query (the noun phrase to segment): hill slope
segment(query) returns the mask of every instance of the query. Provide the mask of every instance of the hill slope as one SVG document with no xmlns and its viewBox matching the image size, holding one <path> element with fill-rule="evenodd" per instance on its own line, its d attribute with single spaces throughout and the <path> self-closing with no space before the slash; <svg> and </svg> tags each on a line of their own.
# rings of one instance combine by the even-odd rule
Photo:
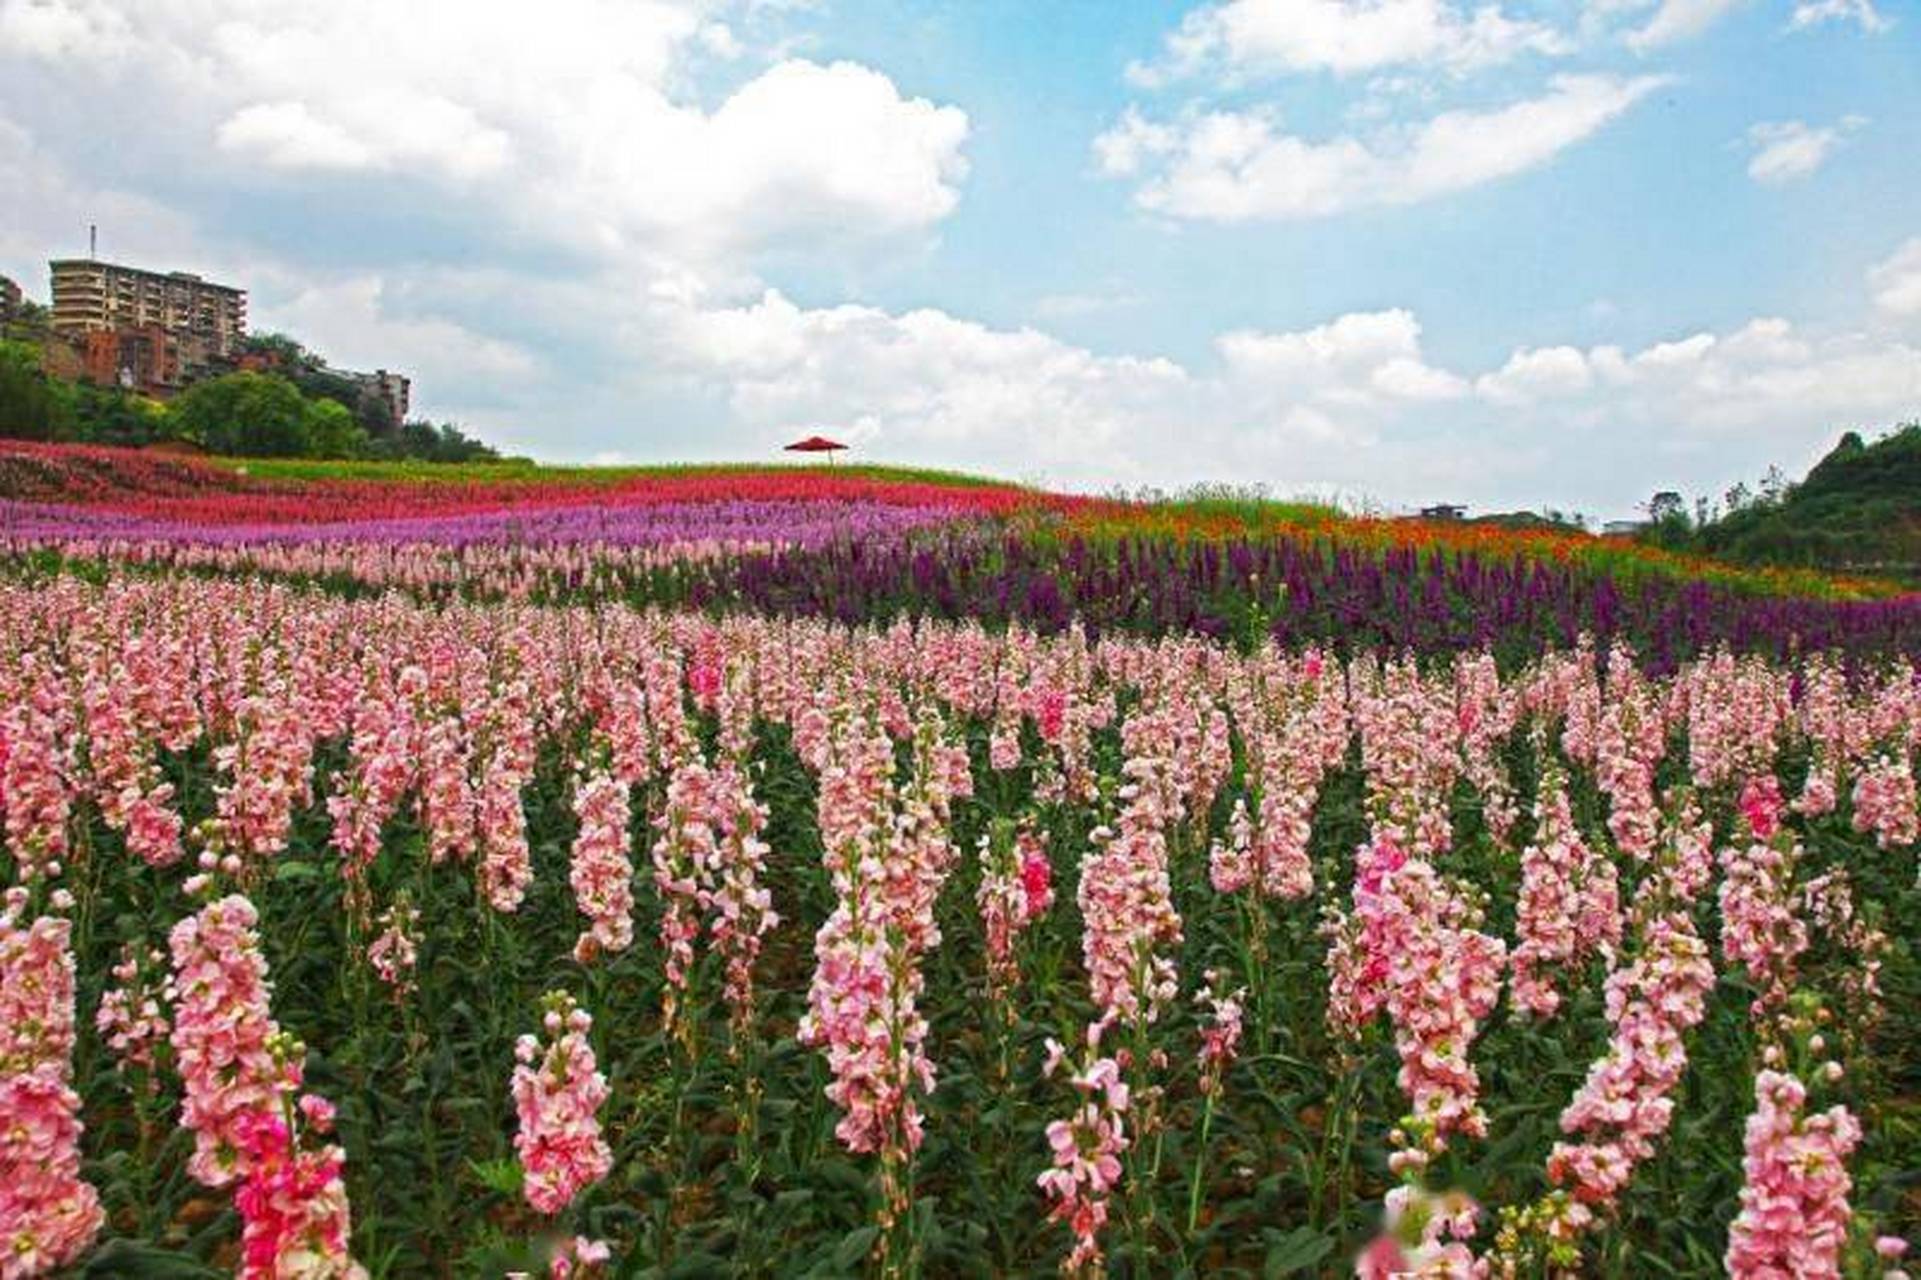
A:
<svg viewBox="0 0 1921 1280">
<path fill-rule="evenodd" d="M 1814 568 L 1894 578 L 1909 582 L 1921 581 L 1921 424 L 1910 424 L 1868 444 L 1852 431 L 1797 484 L 1789 486 L 1779 496 L 1752 502 L 1700 527 L 1680 531 L 1658 526 L 1651 540 L 1743 564 Z"/>
</svg>

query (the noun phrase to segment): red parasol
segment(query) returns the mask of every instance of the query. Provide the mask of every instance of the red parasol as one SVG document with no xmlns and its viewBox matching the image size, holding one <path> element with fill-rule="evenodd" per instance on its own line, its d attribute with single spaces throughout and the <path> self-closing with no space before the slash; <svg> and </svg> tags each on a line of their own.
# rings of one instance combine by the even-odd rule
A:
<svg viewBox="0 0 1921 1280">
<path fill-rule="evenodd" d="M 785 451 L 808 453 L 830 453 L 847 449 L 848 445 L 817 435 L 813 435 L 797 441 L 785 446 Z"/>
<path fill-rule="evenodd" d="M 845 444 L 817 435 L 813 435 L 785 446 L 785 451 L 804 452 L 830 452 L 847 449 Z"/>
</svg>

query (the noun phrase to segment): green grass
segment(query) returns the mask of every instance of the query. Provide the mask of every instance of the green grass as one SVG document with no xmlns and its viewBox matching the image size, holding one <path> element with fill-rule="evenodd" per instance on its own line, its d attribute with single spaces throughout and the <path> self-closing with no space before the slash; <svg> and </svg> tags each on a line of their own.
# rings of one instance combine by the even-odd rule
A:
<svg viewBox="0 0 1921 1280">
<path fill-rule="evenodd" d="M 991 477 L 949 470 L 864 463 L 671 463 L 616 465 L 545 464 L 526 459 L 460 463 L 210 457 L 210 464 L 262 478 L 295 481 L 354 481 L 401 484 L 540 483 L 607 486 L 638 478 L 787 471 L 857 477 L 895 483 L 912 483 L 971 488 L 1026 489 L 1030 486 Z"/>
</svg>

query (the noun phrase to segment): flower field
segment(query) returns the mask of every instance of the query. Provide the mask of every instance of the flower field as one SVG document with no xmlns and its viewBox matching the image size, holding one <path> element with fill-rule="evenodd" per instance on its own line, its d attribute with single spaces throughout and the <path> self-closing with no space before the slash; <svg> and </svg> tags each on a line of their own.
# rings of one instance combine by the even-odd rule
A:
<svg viewBox="0 0 1921 1280">
<path fill-rule="evenodd" d="M 1868 584 L 1704 574 L 1616 549 L 1292 517 L 1268 522 L 879 470 L 355 473 L 34 447 L 0 457 L 0 787 L 10 874 L 0 938 L 0 1276 L 1282 1275 L 1896 1277 L 1921 1217 L 1921 968 L 1917 968 L 1921 603 Z"/>
</svg>

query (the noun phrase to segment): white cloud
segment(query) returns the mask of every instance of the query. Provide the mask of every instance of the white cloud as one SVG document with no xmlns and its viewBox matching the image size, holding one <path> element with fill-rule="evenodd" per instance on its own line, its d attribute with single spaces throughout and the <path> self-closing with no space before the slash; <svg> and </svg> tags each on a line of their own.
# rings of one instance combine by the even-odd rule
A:
<svg viewBox="0 0 1921 1280">
<path fill-rule="evenodd" d="M 1640 53 L 1699 35 L 1726 13 L 1742 4 L 1745 0 L 1661 0 L 1660 6 L 1647 22 L 1627 35 L 1626 44 Z"/>
<path fill-rule="evenodd" d="M 1584 391 L 1592 385 L 1593 377 L 1588 358 L 1581 352 L 1571 347 L 1557 346 L 1538 349 L 1523 348 L 1515 351 L 1501 368 L 1477 379 L 1476 390 L 1487 399 L 1504 404 L 1523 405 L 1546 399 L 1568 396 Z"/>
<path fill-rule="evenodd" d="M 1727 476 L 1811 459 L 1840 428 L 1893 422 L 1921 407 L 1921 350 L 1906 341 L 1853 332 L 1809 333 L 1780 318 L 1758 318 L 1726 332 L 1697 332 L 1632 350 L 1615 345 L 1523 347 L 1478 377 L 1429 362 L 1416 317 L 1406 310 L 1354 313 L 1289 331 L 1236 330 L 1216 339 L 1217 370 L 1192 368 L 1164 359 L 1104 356 L 1033 330 L 996 330 L 931 309 L 900 313 L 856 305 L 809 310 L 772 291 L 744 307 L 689 311 L 667 322 L 673 361 L 688 376 L 724 396 L 731 416 L 762 445 L 822 422 L 849 431 L 867 455 L 1035 475 L 1069 486 L 1260 478 L 1282 491 L 1363 491 L 1395 503 L 1435 498 L 1512 502 L 1517 489 L 1560 503 L 1608 494 L 1625 508 L 1653 475 L 1694 487 L 1724 484 Z"/>
<path fill-rule="evenodd" d="M 1921 237 L 1915 237 L 1905 242 L 1887 259 L 1871 268 L 1868 278 L 1876 306 L 1891 314 L 1899 316 L 1921 316 Z"/>
<path fill-rule="evenodd" d="M 1041 467 L 1055 475 L 1140 474 L 1143 430 L 1177 430 L 1193 383 L 1184 369 L 1165 359 L 1099 356 L 1034 330 L 997 330 L 932 309 L 893 314 L 865 305 L 804 309 L 774 290 L 747 306 L 689 313 L 678 320 L 671 355 L 689 375 L 713 385 L 743 424 L 770 442 L 808 423 L 834 422 L 876 456 L 921 459 L 1017 473 Z"/>
<path fill-rule="evenodd" d="M 267 165 L 291 168 L 356 169 L 369 167 L 374 161 L 373 149 L 335 124 L 315 118 L 304 104 L 297 102 L 259 103 L 243 108 L 221 124 L 217 135 L 220 148 L 249 156 Z"/>
<path fill-rule="evenodd" d="M 1654 473 L 1669 484 L 1713 483 L 1815 450 L 1841 426 L 1887 423 L 1921 408 L 1920 357 L 1901 317 L 1921 314 L 1921 240 L 1894 253 L 1866 281 L 1879 332 L 1807 331 L 1773 318 L 1656 343 L 1568 347 L 1538 333 L 1504 356 L 1468 364 L 1439 359 L 1411 310 L 1384 308 L 1234 329 L 1190 361 L 1097 351 L 1036 328 L 996 328 L 940 310 L 804 305 L 767 285 L 772 255 L 800 248 L 814 268 L 831 248 L 870 260 L 920 243 L 953 211 L 966 177 L 967 116 L 869 67 L 775 55 L 769 3 L 549 0 L 537 25 L 492 6 L 347 4 L 327 10 L 289 0 L 150 0 L 140 5 L 0 0 L 0 77 L 20 77 L 0 120 L 0 261 L 21 266 L 73 247 L 98 217 L 109 254 L 246 283 L 259 325 L 287 328 L 340 363 L 413 372 L 421 413 L 459 416 L 488 438 L 549 457 L 764 457 L 796 427 L 845 429 L 869 456 L 1047 478 L 1071 486 L 1264 478 L 1278 490 L 1360 490 L 1390 501 L 1633 501 Z M 1530 99 L 1305 140 L 1262 109 L 1123 116 L 1094 154 L 1098 167 L 1137 184 L 1140 203 L 1175 218 L 1282 218 L 1432 198 L 1544 164 L 1648 94 L 1658 81 L 1575 75 Z M 1086 281 L 1033 305 L 1041 320 L 1134 303 L 1125 280 Z M 1418 90 L 1422 71 L 1484 65 L 1447 41 L 1395 55 Z M 110 178 L 95 162 L 96 116 L 121 122 Z M 1336 43 L 1297 55 L 1330 71 L 1367 55 Z"/>
<path fill-rule="evenodd" d="M 1180 132 L 1173 127 L 1149 122 L 1134 105 L 1129 105 L 1115 125 L 1096 137 L 1093 146 L 1097 168 L 1104 176 L 1121 177 L 1136 175 L 1152 159 L 1169 154 L 1180 145 Z"/>
<path fill-rule="evenodd" d="M 378 276 L 354 276 L 306 286 L 257 315 L 260 327 L 288 331 L 340 367 L 369 369 L 381 367 L 405 370 L 420 384 L 445 388 L 468 383 L 491 385 L 532 377 L 540 370 L 540 360 L 525 347 L 473 331 L 446 319 L 430 315 L 409 315 L 389 294 Z"/>
<path fill-rule="evenodd" d="M 1509 61 L 1523 54 L 1558 55 L 1571 51 L 1568 39 L 1544 24 L 1508 16 L 1497 4 L 1484 4 L 1470 14 L 1442 0 L 1228 0 L 1192 11 L 1168 37 L 1162 62 L 1130 67 L 1129 79 L 1148 88 L 1207 67 L 1222 66 L 1234 75 L 1326 71 L 1345 76 L 1400 66 L 1434 66 L 1458 73 Z"/>
<path fill-rule="evenodd" d="M 1853 22 L 1869 34 L 1887 31 L 1893 24 L 1878 11 L 1872 0 L 1799 0 L 1794 9 L 1789 25 L 1791 30 L 1800 30 L 1830 22 Z"/>
<path fill-rule="evenodd" d="M 1217 112 L 1187 118 L 1172 134 L 1131 112 L 1093 144 L 1102 167 L 1109 173 L 1127 176 L 1156 161 L 1156 171 L 1135 193 L 1144 208 L 1176 217 L 1226 222 L 1325 216 L 1356 207 L 1417 203 L 1535 168 L 1597 131 L 1666 81 L 1659 77 L 1620 78 L 1604 75 L 1556 76 L 1546 94 L 1488 111 L 1447 111 L 1416 124 L 1390 127 L 1365 138 L 1348 134 L 1317 142 L 1283 132 L 1271 113 Z"/>
<path fill-rule="evenodd" d="M 1467 393 L 1465 380 L 1425 363 L 1420 347 L 1420 325 L 1411 312 L 1399 309 L 1367 313 L 1351 313 L 1308 330 L 1275 334 L 1243 330 L 1223 334 L 1216 343 L 1231 383 L 1260 397 L 1374 408 L 1385 402 L 1448 399 Z"/>
<path fill-rule="evenodd" d="M 1809 176 L 1821 167 L 1841 143 L 1844 133 L 1851 132 L 1867 122 L 1860 117 L 1848 116 L 1837 126 L 1815 127 L 1799 120 L 1757 123 L 1748 130 L 1746 142 L 1754 152 L 1747 167 L 1749 178 L 1766 185 L 1779 185 Z"/>
<path fill-rule="evenodd" d="M 88 0 L 0 0 L 0 61 L 18 57 L 61 79 L 129 136 L 120 154 L 164 168 L 168 150 L 206 176 L 257 179 L 262 167 L 308 182 L 354 173 L 379 174 L 385 202 L 461 200 L 463 213 L 577 251 L 589 240 L 604 250 L 666 250 L 683 255 L 737 254 L 802 234 L 853 243 L 925 230 L 952 212 L 965 174 L 966 113 L 900 92 L 888 76 L 858 64 L 782 60 L 748 76 L 710 110 L 689 89 L 691 68 L 702 59 L 725 63 L 745 55 L 740 33 L 713 16 L 721 0 L 546 0 L 537 23 L 511 7 L 432 0 L 400 5 L 354 0 L 315 6 L 291 0 L 146 0 L 134 8 Z M 209 142 L 233 162 L 225 176 L 206 168 Z M 48 111 L 46 127 L 67 127 Z"/>
</svg>

